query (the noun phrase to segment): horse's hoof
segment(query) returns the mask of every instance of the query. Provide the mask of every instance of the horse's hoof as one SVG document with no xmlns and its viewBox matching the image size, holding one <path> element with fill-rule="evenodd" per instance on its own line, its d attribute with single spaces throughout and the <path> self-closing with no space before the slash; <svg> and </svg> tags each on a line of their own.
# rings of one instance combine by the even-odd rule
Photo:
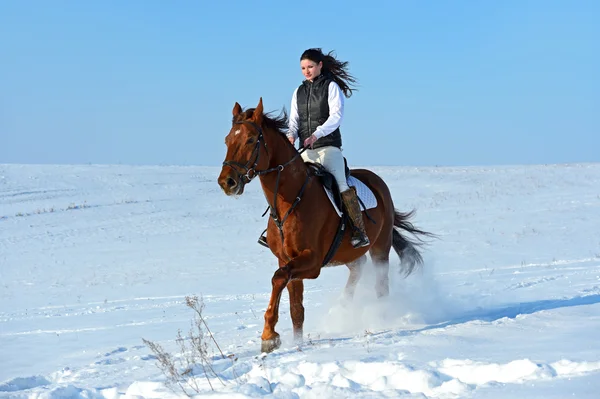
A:
<svg viewBox="0 0 600 399">
<path fill-rule="evenodd" d="M 265 353 L 269 353 L 277 349 L 281 346 L 281 341 L 279 336 L 277 336 L 272 339 L 266 340 L 262 340 L 261 349 L 261 351 Z"/>
<path fill-rule="evenodd" d="M 340 306 L 344 309 L 348 309 L 352 306 L 354 293 L 350 294 L 346 294 L 343 296 L 341 298 L 339 302 L 340 302 Z"/>
</svg>

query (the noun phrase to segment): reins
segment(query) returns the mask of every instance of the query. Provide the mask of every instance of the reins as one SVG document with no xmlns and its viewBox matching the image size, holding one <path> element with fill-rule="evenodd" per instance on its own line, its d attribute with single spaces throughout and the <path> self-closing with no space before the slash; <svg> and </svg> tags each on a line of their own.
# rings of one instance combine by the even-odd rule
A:
<svg viewBox="0 0 600 399">
<path fill-rule="evenodd" d="M 269 205 L 263 216 L 264 216 L 270 207 L 270 216 L 274 221 L 279 230 L 282 242 L 282 249 L 288 260 L 292 259 L 285 253 L 283 227 L 284 223 L 292 212 L 300 202 L 303 194 L 311 176 L 308 170 L 306 178 L 296 198 L 289 209 L 280 220 L 277 209 L 277 196 L 279 188 L 281 174 L 284 169 L 298 158 L 307 148 L 305 147 L 299 150 L 291 159 L 284 163 L 268 169 L 260 170 L 256 170 L 260 155 L 260 145 L 262 141 L 268 156 L 270 154 L 264 137 L 262 128 L 252 121 L 244 120 L 245 121 L 234 122 L 234 124 L 240 124 L 247 123 L 253 126 L 259 133 L 257 141 L 250 157 L 248 161 L 245 165 L 235 161 L 224 161 L 222 165 L 231 167 L 237 173 L 241 183 L 246 184 L 253 180 L 257 176 L 265 175 L 272 172 L 277 171 L 277 175 L 274 192 L 273 204 L 266 198 Z M 237 168 L 232 167 L 235 166 L 245 170 L 244 174 L 240 173 Z M 254 162 L 252 164 L 252 158 L 254 158 Z"/>
</svg>

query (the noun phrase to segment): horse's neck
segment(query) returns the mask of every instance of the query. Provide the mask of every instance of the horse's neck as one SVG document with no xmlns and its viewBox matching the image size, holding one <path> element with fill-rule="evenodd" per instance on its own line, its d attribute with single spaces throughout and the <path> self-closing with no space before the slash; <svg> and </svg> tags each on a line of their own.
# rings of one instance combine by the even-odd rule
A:
<svg viewBox="0 0 600 399">
<path fill-rule="evenodd" d="M 307 168 L 302 159 L 292 147 L 283 141 L 288 139 L 284 137 L 273 137 L 268 144 L 271 157 L 269 164 L 269 168 L 275 168 L 280 165 L 284 165 L 296 156 L 294 161 L 284 167 L 282 171 L 276 170 L 260 177 L 261 184 L 270 204 L 273 200 L 273 195 L 277 192 L 278 200 L 291 203 L 295 200 L 306 181 L 307 177 Z M 282 140 L 280 143 L 275 140 Z"/>
</svg>

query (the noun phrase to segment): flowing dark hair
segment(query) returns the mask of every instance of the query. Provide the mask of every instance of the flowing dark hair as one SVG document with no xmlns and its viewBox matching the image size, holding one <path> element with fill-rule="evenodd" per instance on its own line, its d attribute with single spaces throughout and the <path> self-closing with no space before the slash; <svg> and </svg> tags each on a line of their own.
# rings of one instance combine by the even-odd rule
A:
<svg viewBox="0 0 600 399">
<path fill-rule="evenodd" d="M 348 61 L 341 61 L 335 58 L 335 52 L 331 51 L 326 54 L 323 53 L 321 48 L 312 48 L 304 51 L 300 59 L 301 61 L 307 59 L 316 63 L 323 62 L 322 72 L 329 72 L 332 76 L 333 80 L 339 85 L 345 96 L 349 98 L 353 93 L 354 90 L 358 90 L 352 86 L 357 83 L 357 79 L 348 72 Z"/>
</svg>

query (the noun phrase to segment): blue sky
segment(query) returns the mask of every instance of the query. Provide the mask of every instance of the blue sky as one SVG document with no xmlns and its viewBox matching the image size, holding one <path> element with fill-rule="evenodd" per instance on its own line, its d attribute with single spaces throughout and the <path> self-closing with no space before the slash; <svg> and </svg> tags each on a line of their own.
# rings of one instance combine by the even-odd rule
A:
<svg viewBox="0 0 600 399">
<path fill-rule="evenodd" d="M 600 162 L 600 2 L 583 0 L 429 1 L 259 1 L 221 2 L 138 0 L 68 1 L 27 1 L 7 0 L 0 2 L 0 163 L 61 163 L 221 165 L 225 152 L 224 137 L 230 126 L 231 109 L 237 100 L 243 107 L 254 107 L 262 95 L 266 110 L 289 109 L 292 92 L 302 81 L 299 65 L 300 53 L 311 46 L 336 51 L 339 58 L 350 62 L 351 71 L 359 80 L 360 88 L 346 103 L 346 115 L 342 130 L 345 154 L 351 165 L 479 165 Z"/>
</svg>

